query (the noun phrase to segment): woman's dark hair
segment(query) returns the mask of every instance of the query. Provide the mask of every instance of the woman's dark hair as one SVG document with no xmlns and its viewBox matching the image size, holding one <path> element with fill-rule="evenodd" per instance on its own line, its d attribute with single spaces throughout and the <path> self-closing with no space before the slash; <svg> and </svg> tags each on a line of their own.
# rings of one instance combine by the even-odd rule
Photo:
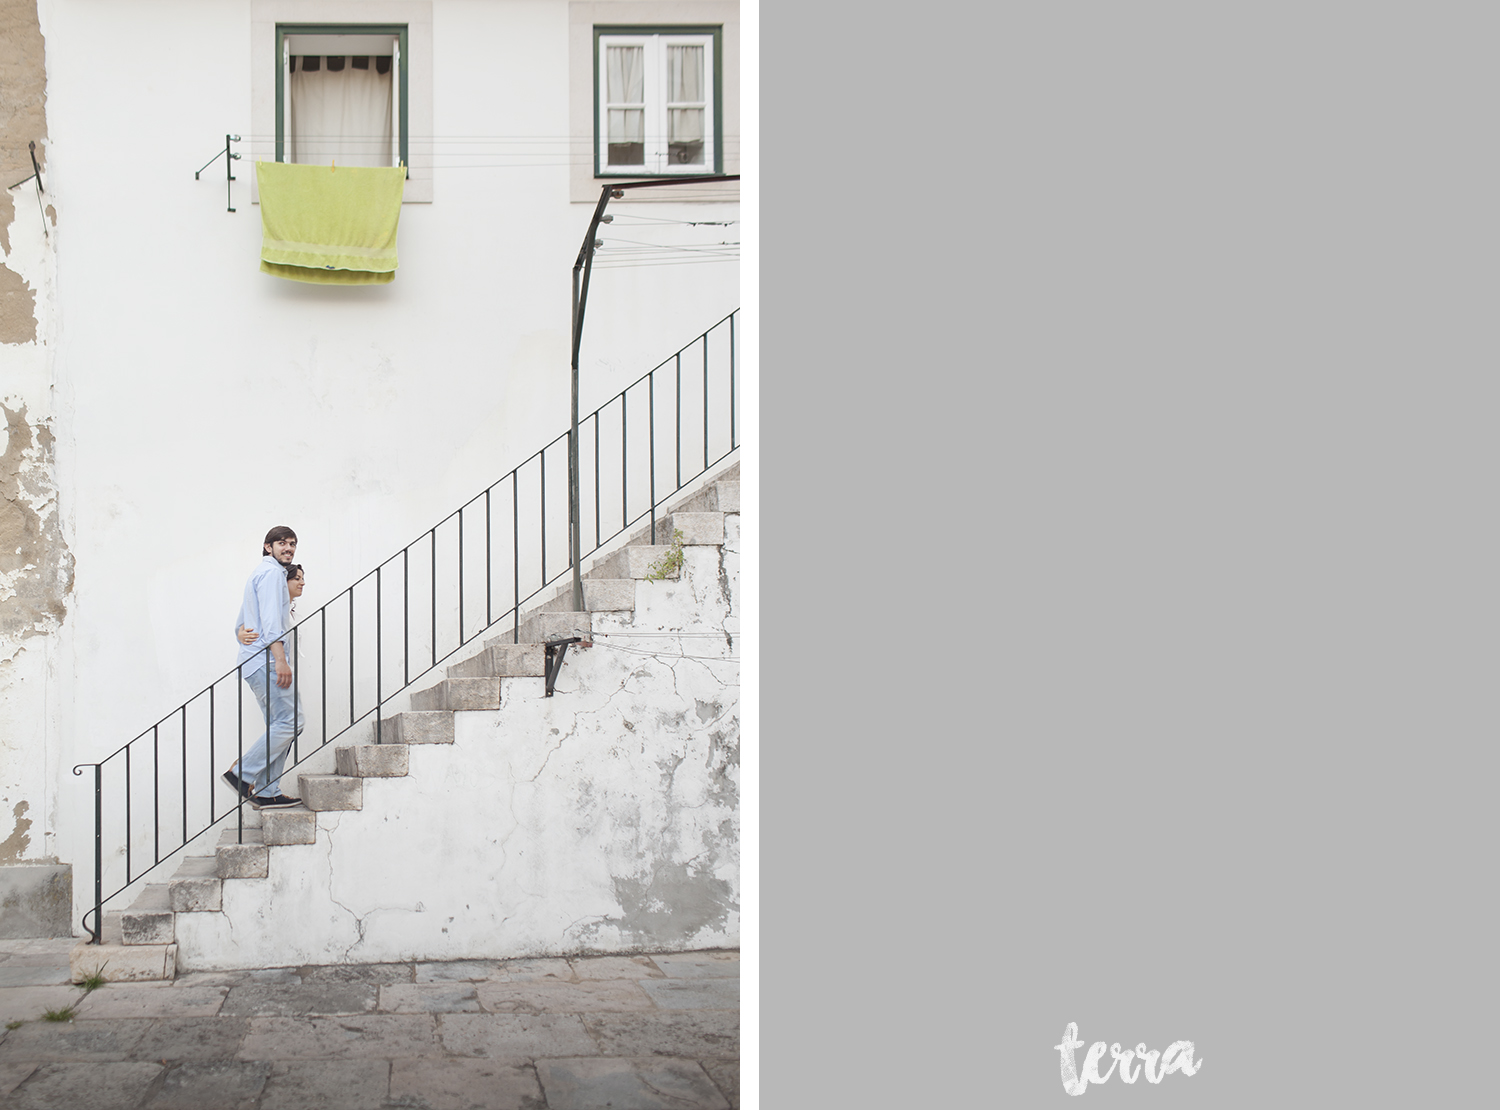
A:
<svg viewBox="0 0 1500 1110">
<path fill-rule="evenodd" d="M 289 526 L 275 526 L 266 535 L 263 545 L 262 555 L 267 554 L 266 547 L 275 542 L 287 539 L 297 539 L 296 534 Z"/>
<path fill-rule="evenodd" d="M 303 567 L 299 564 L 289 564 L 286 568 L 286 575 L 288 582 L 297 577 L 297 575 L 303 573 Z"/>
</svg>

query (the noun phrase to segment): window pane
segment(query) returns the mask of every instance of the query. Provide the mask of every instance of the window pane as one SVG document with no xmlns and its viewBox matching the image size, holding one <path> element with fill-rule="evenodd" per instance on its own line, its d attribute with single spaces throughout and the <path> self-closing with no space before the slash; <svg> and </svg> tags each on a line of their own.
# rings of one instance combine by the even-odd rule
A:
<svg viewBox="0 0 1500 1110">
<path fill-rule="evenodd" d="M 290 125 L 286 160 L 297 163 L 326 165 L 333 162 L 357 166 L 392 166 L 394 84 L 389 66 L 383 75 L 374 67 L 359 69 L 342 64 L 337 70 L 330 64 L 336 56 L 323 57 L 317 69 L 309 65 L 316 57 L 302 55 L 290 76 L 288 90 Z"/>
<path fill-rule="evenodd" d="M 610 103 L 642 103 L 644 98 L 643 85 L 643 58 L 644 48 L 640 46 L 630 46 L 620 47 L 612 46 L 607 48 L 607 98 Z"/>
<path fill-rule="evenodd" d="M 703 101 L 703 47 L 699 45 L 668 47 L 668 98 L 670 102 L 699 102 Z"/>
<path fill-rule="evenodd" d="M 704 109 L 669 109 L 669 138 L 668 149 L 669 161 L 674 164 L 704 164 L 703 123 Z"/>
<path fill-rule="evenodd" d="M 608 114 L 608 165 L 643 165 L 645 161 L 643 135 L 644 110 L 639 109 L 609 109 Z"/>
</svg>

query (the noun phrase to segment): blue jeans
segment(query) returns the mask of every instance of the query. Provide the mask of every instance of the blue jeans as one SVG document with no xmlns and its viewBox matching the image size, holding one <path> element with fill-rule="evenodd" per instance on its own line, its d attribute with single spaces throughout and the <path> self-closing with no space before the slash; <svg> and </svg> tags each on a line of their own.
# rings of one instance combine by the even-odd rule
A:
<svg viewBox="0 0 1500 1110">
<path fill-rule="evenodd" d="M 269 798 L 281 793 L 279 782 L 286 757 L 294 740 L 304 729 L 305 721 L 295 681 L 284 689 L 276 685 L 274 665 L 268 665 L 251 674 L 244 674 L 244 680 L 252 691 L 267 722 L 267 729 L 252 743 L 246 746 L 236 770 L 237 774 L 260 797 Z"/>
</svg>

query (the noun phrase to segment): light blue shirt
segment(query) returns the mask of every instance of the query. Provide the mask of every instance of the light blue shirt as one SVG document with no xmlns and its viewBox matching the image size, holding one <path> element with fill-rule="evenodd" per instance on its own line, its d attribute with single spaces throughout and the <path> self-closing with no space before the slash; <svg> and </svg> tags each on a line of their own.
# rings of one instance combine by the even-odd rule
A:
<svg viewBox="0 0 1500 1110">
<path fill-rule="evenodd" d="M 268 654 L 266 649 L 274 642 L 281 641 L 285 648 L 285 638 L 291 624 L 289 591 L 285 566 L 266 554 L 247 582 L 236 626 L 254 629 L 258 638 L 249 646 L 236 641 L 239 650 L 238 663 L 244 665 L 242 673 L 246 675 L 258 673 L 264 668 Z M 291 654 L 288 649 L 285 655 L 290 665 Z"/>
</svg>

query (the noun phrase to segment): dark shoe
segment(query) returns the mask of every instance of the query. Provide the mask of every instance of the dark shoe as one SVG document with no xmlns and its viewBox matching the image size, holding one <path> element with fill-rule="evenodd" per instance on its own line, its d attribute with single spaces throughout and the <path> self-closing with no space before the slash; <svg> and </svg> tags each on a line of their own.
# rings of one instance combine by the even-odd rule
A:
<svg viewBox="0 0 1500 1110">
<path fill-rule="evenodd" d="M 301 799 L 278 794 L 269 798 L 261 798 L 253 795 L 250 800 L 253 806 L 258 809 L 280 809 L 296 807 L 301 804 Z"/>
<path fill-rule="evenodd" d="M 253 800 L 250 787 L 246 784 L 232 771 L 227 771 L 220 777 L 245 800 Z"/>
</svg>

